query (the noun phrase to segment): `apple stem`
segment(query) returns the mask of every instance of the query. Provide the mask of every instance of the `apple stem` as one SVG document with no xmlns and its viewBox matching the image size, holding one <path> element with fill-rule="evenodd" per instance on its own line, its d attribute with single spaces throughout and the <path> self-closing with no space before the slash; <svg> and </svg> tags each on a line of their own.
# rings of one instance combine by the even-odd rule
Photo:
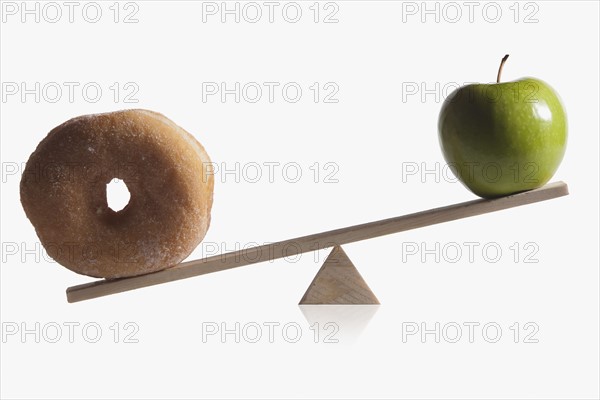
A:
<svg viewBox="0 0 600 400">
<path fill-rule="evenodd" d="M 498 70 L 497 77 L 497 83 L 500 83 L 500 80 L 503 67 L 505 63 L 509 56 L 507 53 L 502 59 Z"/>
</svg>

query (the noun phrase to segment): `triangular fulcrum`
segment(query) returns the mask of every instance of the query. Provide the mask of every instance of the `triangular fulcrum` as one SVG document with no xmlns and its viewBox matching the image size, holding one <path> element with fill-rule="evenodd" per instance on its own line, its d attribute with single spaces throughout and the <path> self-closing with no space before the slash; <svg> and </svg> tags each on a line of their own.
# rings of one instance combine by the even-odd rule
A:
<svg viewBox="0 0 600 400">
<path fill-rule="evenodd" d="M 302 304 L 379 304 L 378 300 L 346 254 L 340 246 L 335 246 L 318 272 L 299 303 Z"/>
</svg>

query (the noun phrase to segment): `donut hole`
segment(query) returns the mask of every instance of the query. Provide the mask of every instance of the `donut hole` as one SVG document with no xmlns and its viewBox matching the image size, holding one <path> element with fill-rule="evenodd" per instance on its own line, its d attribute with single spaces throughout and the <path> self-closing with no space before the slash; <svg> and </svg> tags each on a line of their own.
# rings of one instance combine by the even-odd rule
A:
<svg viewBox="0 0 600 400">
<path fill-rule="evenodd" d="M 127 186 L 124 181 L 117 178 L 114 178 L 109 181 L 106 186 L 106 194 L 108 207 L 115 212 L 118 212 L 124 209 L 129 203 L 131 195 Z"/>
</svg>

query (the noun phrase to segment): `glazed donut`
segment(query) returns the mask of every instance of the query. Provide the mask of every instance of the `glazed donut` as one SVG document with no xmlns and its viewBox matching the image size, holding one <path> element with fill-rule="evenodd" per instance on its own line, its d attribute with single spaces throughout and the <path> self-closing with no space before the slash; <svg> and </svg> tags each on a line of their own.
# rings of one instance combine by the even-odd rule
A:
<svg viewBox="0 0 600 400">
<path fill-rule="evenodd" d="M 209 227 L 214 183 L 209 155 L 193 136 L 161 114 L 145 110 L 125 110 L 116 112 L 76 117 L 54 128 L 39 144 L 27 163 L 21 179 L 20 194 L 24 210 L 49 256 L 72 271 L 89 276 L 113 279 L 155 272 L 175 265 L 187 257 L 204 237 Z M 116 212 L 109 208 L 106 195 L 106 186 L 114 177 L 123 180 L 130 193 L 130 200 L 126 207 Z"/>
</svg>

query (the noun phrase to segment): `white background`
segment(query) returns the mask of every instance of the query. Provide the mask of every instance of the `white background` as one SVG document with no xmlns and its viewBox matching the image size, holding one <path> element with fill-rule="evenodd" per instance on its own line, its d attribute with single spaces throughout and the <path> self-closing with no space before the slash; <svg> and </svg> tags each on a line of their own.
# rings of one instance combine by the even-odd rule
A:
<svg viewBox="0 0 600 400">
<path fill-rule="evenodd" d="M 314 22 L 313 2 L 301 2 L 302 18 L 295 24 L 282 18 L 283 1 L 275 10 L 274 23 L 269 23 L 266 5 L 259 23 L 221 21 L 219 14 L 205 16 L 201 2 L 138 1 L 130 5 L 120 4 L 117 24 L 113 2 L 99 2 L 103 17 L 94 24 L 82 17 L 82 1 L 69 22 L 67 5 L 58 3 L 63 19 L 51 24 L 56 12 L 39 3 L 40 22 L 32 15 L 22 15 L 3 2 L 1 41 L 2 266 L 1 270 L 2 398 L 329 397 L 598 398 L 598 384 L 598 179 L 598 2 L 495 2 L 503 15 L 493 24 L 494 10 L 481 1 L 469 22 L 468 7 L 459 1 L 463 16 L 457 23 L 448 22 L 456 13 L 443 3 L 427 2 L 429 8 L 439 7 L 440 19 L 420 14 L 423 4 L 387 1 L 337 1 L 336 23 L 323 23 L 322 18 L 336 8 L 320 3 L 319 23 Z M 382 303 L 378 309 L 325 313 L 303 311 L 296 305 L 327 253 L 306 254 L 295 262 L 281 260 L 74 304 L 66 303 L 65 288 L 90 281 L 48 260 L 19 202 L 20 167 L 50 129 L 73 116 L 129 108 L 147 108 L 161 112 L 196 136 L 216 163 L 232 168 L 237 163 L 299 163 L 303 174 L 299 182 L 289 183 L 278 168 L 272 183 L 264 176 L 257 184 L 217 174 L 211 227 L 205 241 L 228 251 L 241 244 L 269 242 L 474 199 L 462 185 L 435 174 L 402 176 L 409 166 L 443 167 L 435 126 L 444 93 L 408 96 L 404 89 L 423 83 L 427 87 L 494 81 L 499 60 L 506 52 L 511 55 L 504 69 L 504 81 L 532 75 L 550 83 L 561 96 L 569 117 L 569 141 L 565 159 L 553 179 L 568 182 L 571 194 L 565 198 L 343 246 Z M 276 89 L 273 104 L 265 95 L 256 103 L 212 96 L 203 102 L 203 82 L 233 83 L 297 82 L 304 91 L 298 103 L 287 102 Z M 210 323 L 234 328 L 277 321 L 273 343 L 269 343 L 266 326 L 258 343 L 215 335 L 202 339 L 202 332 Z M 466 253 L 455 264 L 442 254 L 439 261 L 403 252 L 409 242 L 430 248 L 479 242 L 473 262 Z M 77 82 L 72 103 L 65 85 L 62 97 L 54 103 L 55 91 L 22 97 L 6 90 L 24 82 L 29 87 Z M 409 326 L 464 326 L 458 343 L 432 335 L 402 337 Z M 339 325 L 338 343 L 324 343 L 323 323 L 317 344 L 308 323 L 330 321 Z M 314 102 L 311 84 L 333 82 L 339 87 L 335 103 Z M 313 163 L 335 162 L 337 183 L 314 182 Z M 493 322 L 502 328 L 502 338 L 489 344 L 480 327 Z M 91 81 L 104 90 L 96 103 L 82 97 L 81 88 Z M 301 327 L 302 339 L 291 344 L 280 330 L 287 322 Z M 480 248 L 496 242 L 503 255 L 495 264 L 485 259 Z M 82 332 L 82 326 L 91 323 L 102 328 L 102 337 L 94 344 Z M 525 263 L 525 244 L 535 244 L 537 263 Z M 138 88 L 134 103 L 123 102 L 128 81 Z M 132 336 L 138 343 L 125 343 L 127 321 L 140 329 Z M 538 327 L 533 343 L 525 343 L 526 322 Z M 479 323 L 472 344 L 464 323 Z M 70 344 L 66 323 L 80 323 Z M 34 333 L 21 335 L 23 329 L 34 329 L 39 322 L 39 344 Z M 200 245 L 189 259 L 203 257 L 206 247 Z M 511 247 L 515 242 L 522 249 L 515 262 Z M 133 10 L 137 24 L 121 21 Z M 57 343 L 52 342 L 57 324 L 63 328 Z M 121 90 L 118 100 L 110 88 L 116 81 Z M 511 325 L 520 323 L 517 344 Z M 114 323 L 119 323 L 119 338 L 114 338 Z M 19 333 L 6 335 L 16 325 Z M 530 24 L 523 20 L 534 11 Z"/>
</svg>

